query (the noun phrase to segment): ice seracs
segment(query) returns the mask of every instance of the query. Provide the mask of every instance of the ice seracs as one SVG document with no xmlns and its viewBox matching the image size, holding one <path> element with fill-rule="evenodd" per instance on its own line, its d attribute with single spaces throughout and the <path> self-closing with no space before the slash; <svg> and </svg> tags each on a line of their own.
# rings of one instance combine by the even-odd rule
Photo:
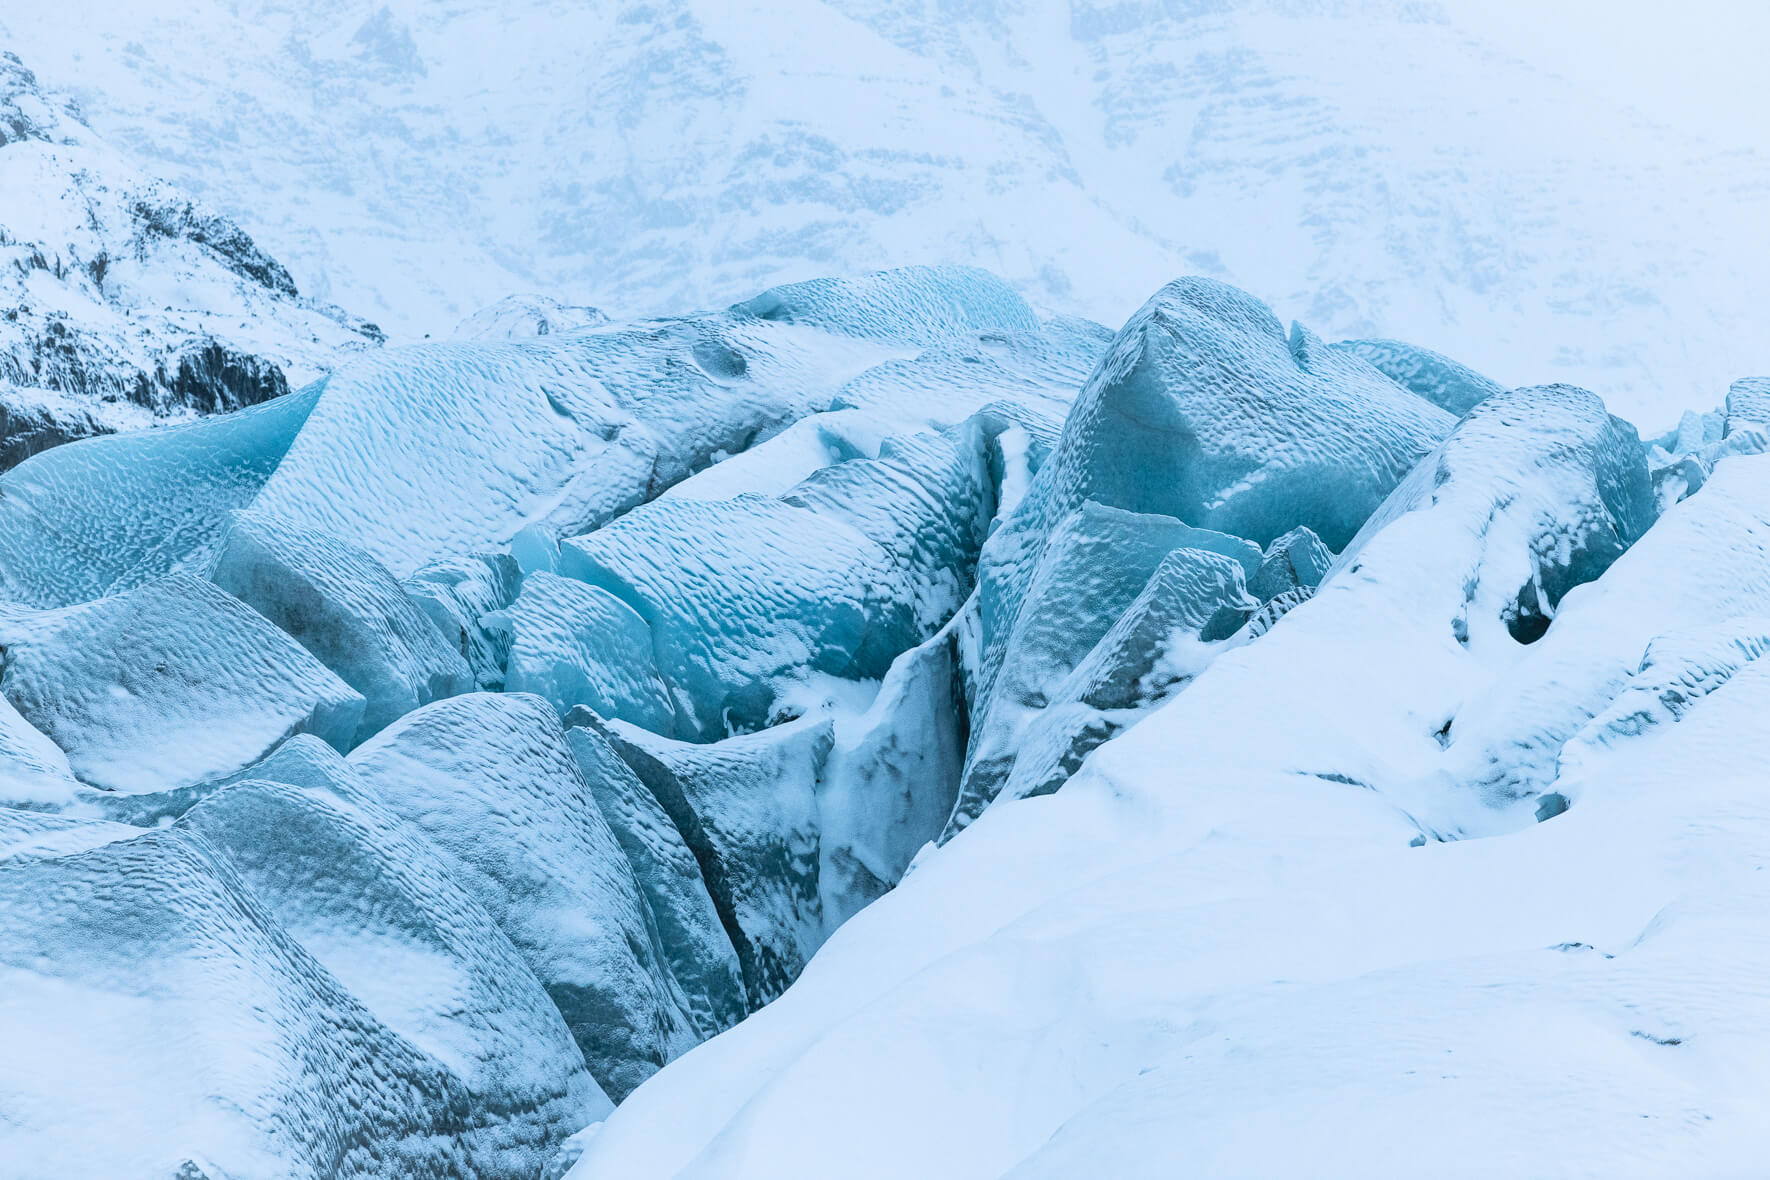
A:
<svg viewBox="0 0 1770 1180">
<path fill-rule="evenodd" d="M 1770 436 L 1744 393 L 1645 442 L 1593 393 L 1566 386 L 1493 387 L 1442 357 L 1390 341 L 1328 345 L 1222 283 L 1186 279 L 1161 290 L 1121 333 L 1039 316 L 980 272 L 916 269 L 784 288 L 728 311 L 386 351 L 269 404 L 179 427 L 57 446 L 0 479 L 0 895 L 0 1020 L 32 1083 L 0 1086 L 0 1152 L 46 1174 L 621 1176 L 1069 1176 L 1107 1160 L 1113 1173 L 1329 1171 L 1406 1172 L 1450 1141 L 1481 1175 L 1539 1160 L 1671 1159 L 1680 1145 L 1716 1173 L 1761 1132 L 1732 1079 L 1765 1077 L 1746 981 L 1761 972 L 1757 710 L 1770 638 Z M 54 1148 L 113 1108 L 125 1134 Z"/>
</svg>

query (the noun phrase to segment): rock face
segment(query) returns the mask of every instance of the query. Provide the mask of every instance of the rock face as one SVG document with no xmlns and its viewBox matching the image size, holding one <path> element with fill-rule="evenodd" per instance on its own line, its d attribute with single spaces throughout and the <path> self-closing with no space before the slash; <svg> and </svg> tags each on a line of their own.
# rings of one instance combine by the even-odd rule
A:
<svg viewBox="0 0 1770 1180">
<path fill-rule="evenodd" d="M 335 309 L 302 299 L 284 267 L 260 249 L 237 224 L 163 181 L 143 176 L 89 129 L 73 102 L 45 90 L 14 53 L 0 52 L 0 304 L 0 470 L 64 441 L 254 405 L 283 395 L 329 370 L 344 355 L 380 345 L 380 331 Z"/>
</svg>

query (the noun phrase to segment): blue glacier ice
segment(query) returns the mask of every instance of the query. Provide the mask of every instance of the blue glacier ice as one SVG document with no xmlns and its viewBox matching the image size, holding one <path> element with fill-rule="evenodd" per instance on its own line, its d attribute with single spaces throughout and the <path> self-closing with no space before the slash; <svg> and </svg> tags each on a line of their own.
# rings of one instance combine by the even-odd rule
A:
<svg viewBox="0 0 1770 1180">
<path fill-rule="evenodd" d="M 597 803 L 629 861 L 655 919 L 666 960 L 687 998 L 700 1035 L 709 1037 L 740 1021 L 750 1008 L 736 952 L 709 891 L 699 862 L 664 807 L 610 744 L 611 735 L 602 718 L 580 704 L 565 716 L 567 739 Z"/>
<path fill-rule="evenodd" d="M 205 839 L 271 917 L 391 1032 L 451 1071 L 469 1100 L 453 1133 L 469 1174 L 522 1180 L 535 1175 L 561 1139 L 611 1107 L 584 1067 L 583 1057 L 554 1004 L 490 914 L 470 896 L 453 864 L 429 840 L 361 787 L 346 794 L 321 787 L 251 779 L 224 787 L 194 806 L 175 826 Z"/>
<path fill-rule="evenodd" d="M 318 1176 L 446 1175 L 470 1158 L 459 1139 L 475 1119 L 470 1091 L 453 1070 L 386 1026 L 281 926 L 210 841 L 184 828 L 136 834 L 113 825 L 82 825 L 93 848 L 37 849 L 0 861 L 0 1033 L 6 1039 L 9 1068 L 0 1075 L 0 1155 L 31 1170 L 44 1161 L 62 1176 Z"/>
<path fill-rule="evenodd" d="M 507 343 L 431 344 L 357 360 L 337 371 L 288 455 L 255 505 L 335 535 L 370 552 L 400 578 L 430 561 L 509 541 L 524 527 L 542 523 L 565 535 L 594 528 L 724 455 L 741 450 L 805 414 L 825 409 L 838 386 L 874 363 L 910 351 L 903 343 L 846 336 L 748 316 L 708 314 Z"/>
<path fill-rule="evenodd" d="M 574 706 L 585 705 L 605 717 L 619 718 L 669 736 L 675 729 L 675 707 L 654 661 L 652 629 L 629 605 L 599 587 L 539 570 L 524 578 L 519 595 L 507 608 L 484 617 L 488 626 L 506 637 L 509 649 L 504 687 L 507 691 L 529 693 L 545 698 L 562 716 Z"/>
<path fill-rule="evenodd" d="M 1361 358 L 1402 386 L 1460 418 L 1487 397 L 1504 390 L 1499 384 L 1452 359 L 1432 350 L 1388 339 L 1338 341 L 1333 348 Z"/>
<path fill-rule="evenodd" d="M 0 609 L 0 642 L 7 654 L 0 690 L 22 716 L 65 752 L 75 774 L 86 783 L 121 791 L 155 791 L 187 786 L 244 768 L 292 733 L 312 733 L 340 749 L 348 749 L 361 723 L 365 699 L 257 612 L 209 583 L 183 574 L 171 574 L 116 595 L 79 605 L 41 611 L 12 607 Z"/>
<path fill-rule="evenodd" d="M 40 453 L 0 476 L 0 595 L 7 601 L 41 608 L 70 605 L 131 588 L 172 571 L 195 568 L 227 524 L 229 510 L 248 506 L 288 451 L 323 392 L 324 382 L 253 408 L 180 426 L 81 440 Z"/>
<path fill-rule="evenodd" d="M 1300 526 L 1273 541 L 1265 550 L 1258 570 L 1248 578 L 1247 589 L 1264 603 L 1300 587 L 1316 588 L 1331 567 L 1334 556 L 1314 533 L 1306 527 Z"/>
<path fill-rule="evenodd" d="M 509 634 L 484 626 L 485 617 L 510 605 L 520 590 L 523 572 L 511 552 L 483 551 L 436 559 L 422 567 L 402 582 L 406 594 L 434 625 L 445 641 L 465 659 L 480 689 L 502 689 L 509 650 Z"/>
<path fill-rule="evenodd" d="M 967 825 L 994 799 L 1012 772 L 1020 752 L 1038 728 L 1049 723 L 1042 713 L 1059 687 L 1135 601 L 1170 554 L 1182 549 L 1199 549 L 1221 557 L 1234 571 L 1233 583 L 1199 583 L 1201 628 L 1215 622 L 1216 630 L 1202 638 L 1221 639 L 1240 625 L 1242 614 L 1217 621 L 1224 601 L 1244 611 L 1258 604 L 1247 597 L 1244 583 L 1260 569 L 1262 553 L 1252 542 L 1206 529 L 1194 528 L 1171 516 L 1132 512 L 1087 501 L 1058 524 L 1037 559 L 1010 616 L 998 613 L 1003 596 L 992 585 L 984 585 L 981 617 L 985 635 L 997 632 L 999 656 L 988 666 L 976 700 L 962 786 L 948 830 L 949 834 Z"/>
<path fill-rule="evenodd" d="M 819 893 L 819 835 L 817 785 L 834 740 L 829 720 L 813 716 L 706 745 L 675 741 L 617 721 L 604 729 L 615 749 L 651 791 L 695 855 L 738 958 L 750 1007 L 759 1008 L 789 986 L 827 934 Z"/>
<path fill-rule="evenodd" d="M 368 554 L 323 532 L 298 526 L 261 510 L 235 511 L 214 552 L 208 579 L 276 624 L 366 699 L 363 716 L 353 740 L 359 742 L 404 714 L 430 701 L 470 690 L 475 684 L 467 663 L 385 569 Z"/>
<path fill-rule="evenodd" d="M 775 287 L 731 308 L 738 315 L 774 322 L 810 325 L 845 335 L 930 344 L 944 338 L 975 332 L 1009 333 L 1037 331 L 1040 322 L 1022 297 L 1000 279 L 981 268 L 948 266 L 910 266 L 855 278 L 822 278 Z"/>
<path fill-rule="evenodd" d="M 682 992 L 669 972 L 655 923 L 624 854 L 591 793 L 551 705 L 531 695 L 474 693 L 438 701 L 405 716 L 350 753 L 350 766 L 389 807 L 428 837 L 447 859 L 454 878 L 494 918 L 558 1007 L 599 1085 L 617 1101 L 697 1039 Z"/>
</svg>

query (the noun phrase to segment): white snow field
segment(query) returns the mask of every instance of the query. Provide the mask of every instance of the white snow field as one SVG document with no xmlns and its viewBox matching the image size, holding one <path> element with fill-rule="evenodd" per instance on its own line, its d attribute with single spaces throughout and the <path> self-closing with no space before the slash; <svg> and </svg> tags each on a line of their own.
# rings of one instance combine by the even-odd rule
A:
<svg viewBox="0 0 1770 1180">
<path fill-rule="evenodd" d="M 0 40 L 48 83 L 79 98 L 93 127 L 144 171 L 167 178 L 234 219 L 286 267 L 303 295 L 338 303 L 403 339 L 444 338 L 457 322 L 510 295 L 546 294 L 565 312 L 511 308 L 481 325 L 583 322 L 585 303 L 620 318 L 729 303 L 775 283 L 916 262 L 977 264 L 1003 275 L 1036 304 L 1118 324 L 1164 281 L 1191 272 L 1230 280 L 1330 338 L 1389 336 L 1436 348 L 1509 385 L 1567 380 L 1595 390 L 1643 425 L 1686 405 L 1712 403 L 1730 378 L 1761 368 L 1761 308 L 1770 298 L 1770 173 L 1762 141 L 1762 57 L 1770 16 L 1760 0 L 1701 0 L 1673 11 L 1647 0 L 1262 0 L 901 3 L 860 0 L 458 0 L 186 0 L 66 0 L 0 9 Z"/>
</svg>

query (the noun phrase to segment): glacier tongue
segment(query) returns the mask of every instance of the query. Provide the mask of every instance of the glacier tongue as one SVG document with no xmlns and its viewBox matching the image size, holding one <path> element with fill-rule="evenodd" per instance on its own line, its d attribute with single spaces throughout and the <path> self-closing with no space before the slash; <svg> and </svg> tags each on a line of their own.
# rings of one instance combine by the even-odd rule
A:
<svg viewBox="0 0 1770 1180">
<path fill-rule="evenodd" d="M 724 311 L 624 324 L 523 300 L 469 323 L 455 343 L 386 350 L 274 404 L 150 434 L 68 443 L 0 476 L 0 896 L 0 1022 L 31 1083 L 0 1082 L 0 1158 L 32 1160 L 28 1174 L 239 1176 L 1026 1176 L 1405 1172 L 1450 1142 L 1475 1175 L 1520 1171 L 1519 1159 L 1673 1160 L 1682 1134 L 1722 1164 L 1755 1124 L 1723 1079 L 1765 1082 L 1747 987 L 1708 982 L 1762 973 L 1758 711 L 1770 697 L 1770 438 L 1750 384 L 1646 443 L 1594 394 L 1564 385 L 1503 389 L 1438 354 L 1389 340 L 1326 344 L 1225 284 L 1190 278 L 1163 287 L 1119 333 L 1034 311 L 982 271 L 920 268 L 786 286 Z M 123 1133 L 57 1145 L 108 1114 Z M 1532 1136 L 1521 1158 L 1496 1128 Z"/>
</svg>

